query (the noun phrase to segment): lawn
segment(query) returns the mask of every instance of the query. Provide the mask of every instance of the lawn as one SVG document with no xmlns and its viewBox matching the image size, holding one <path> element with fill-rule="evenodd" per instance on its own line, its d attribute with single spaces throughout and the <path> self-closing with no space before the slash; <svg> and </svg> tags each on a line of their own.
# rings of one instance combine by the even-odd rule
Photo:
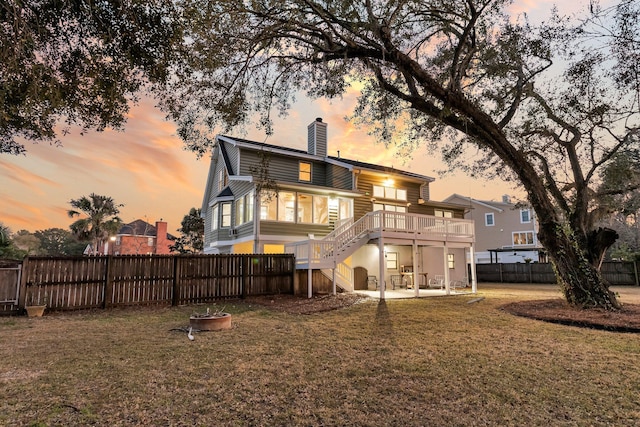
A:
<svg viewBox="0 0 640 427">
<path fill-rule="evenodd" d="M 134 309 L 48 315 L 39 319 L 0 317 L 0 425 L 22 426 L 77 425 L 118 426 L 229 426 L 320 426 L 427 426 L 541 426 L 630 426 L 640 424 L 640 335 L 607 332 L 552 324 L 511 315 L 499 309 L 504 304 L 522 299 L 549 298 L 549 288 L 496 287 L 481 289 L 482 302 L 469 303 L 475 296 L 460 296 L 362 302 L 343 309 L 308 315 L 295 315 L 237 301 L 224 303 L 225 310 L 233 314 L 233 330 L 197 333 L 191 342 L 186 333 L 174 330 L 188 325 L 188 316 L 204 307 Z"/>
</svg>

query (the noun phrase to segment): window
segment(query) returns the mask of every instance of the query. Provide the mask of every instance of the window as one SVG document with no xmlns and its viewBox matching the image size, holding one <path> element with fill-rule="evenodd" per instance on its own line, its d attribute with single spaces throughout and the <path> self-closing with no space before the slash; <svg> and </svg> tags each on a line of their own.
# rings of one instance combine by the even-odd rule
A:
<svg viewBox="0 0 640 427">
<path fill-rule="evenodd" d="M 328 197 L 324 196 L 313 196 L 313 209 L 314 223 L 319 224 L 328 224 L 329 219 L 328 216 Z"/>
<path fill-rule="evenodd" d="M 147 244 L 147 246 L 152 247 L 154 246 L 154 238 L 152 237 L 148 237 Z"/>
<path fill-rule="evenodd" d="M 278 212 L 277 217 L 278 221 L 291 222 L 295 222 L 295 194 L 291 192 L 279 192 L 277 199 L 277 208 Z"/>
<path fill-rule="evenodd" d="M 311 182 L 311 163 L 305 162 L 299 162 L 299 181 Z"/>
<path fill-rule="evenodd" d="M 450 269 L 454 269 L 455 267 L 455 254 L 447 254 L 447 260 L 448 268 Z"/>
<path fill-rule="evenodd" d="M 214 230 L 218 229 L 219 220 L 218 213 L 218 205 L 216 205 L 212 207 L 211 229 Z"/>
<path fill-rule="evenodd" d="M 311 195 L 303 194 L 298 194 L 297 222 L 302 223 L 313 223 L 313 198 Z"/>
<path fill-rule="evenodd" d="M 254 194 L 255 194 L 252 190 L 251 192 L 246 195 L 245 195 L 246 217 L 246 221 L 248 222 L 253 221 L 254 205 Z"/>
<path fill-rule="evenodd" d="M 436 210 L 435 209 L 434 214 L 436 217 L 453 218 L 453 212 L 451 211 Z"/>
<path fill-rule="evenodd" d="M 485 225 L 488 226 L 493 226 L 495 225 L 494 214 L 492 213 L 486 213 L 485 216 Z"/>
<path fill-rule="evenodd" d="M 218 191 L 221 191 L 227 186 L 228 182 L 228 177 L 224 168 L 222 168 L 218 173 L 218 178 L 217 187 Z"/>
<path fill-rule="evenodd" d="M 338 219 L 342 220 L 345 219 L 350 218 L 353 216 L 352 211 L 352 207 L 351 200 L 347 199 L 342 199 L 342 198 L 338 200 Z"/>
<path fill-rule="evenodd" d="M 269 194 L 261 196 L 260 215 L 260 220 L 277 220 L 277 205 L 278 199 L 276 194 Z"/>
<path fill-rule="evenodd" d="M 222 203 L 221 206 L 221 227 L 230 227 L 231 225 L 231 203 L 227 202 L 228 203 Z"/>
<path fill-rule="evenodd" d="M 521 209 L 520 211 L 520 215 L 521 223 L 529 223 L 531 222 L 531 218 L 530 211 L 529 209 Z"/>
<path fill-rule="evenodd" d="M 398 270 L 398 253 L 396 252 L 387 252 L 386 255 L 386 268 L 389 270 Z"/>
<path fill-rule="evenodd" d="M 244 223 L 245 221 L 245 199 L 246 198 L 242 197 L 236 200 L 236 218 L 235 225 L 238 226 Z"/>
<path fill-rule="evenodd" d="M 373 185 L 373 194 L 374 198 L 381 198 L 399 200 L 407 200 L 407 191 L 404 189 L 398 189 L 393 187 L 381 186 Z"/>
<path fill-rule="evenodd" d="M 513 240 L 513 244 L 514 246 L 525 245 L 531 245 L 535 242 L 533 242 L 533 236 L 534 238 L 533 232 L 529 231 L 530 232 L 516 232 L 512 233 Z"/>
</svg>

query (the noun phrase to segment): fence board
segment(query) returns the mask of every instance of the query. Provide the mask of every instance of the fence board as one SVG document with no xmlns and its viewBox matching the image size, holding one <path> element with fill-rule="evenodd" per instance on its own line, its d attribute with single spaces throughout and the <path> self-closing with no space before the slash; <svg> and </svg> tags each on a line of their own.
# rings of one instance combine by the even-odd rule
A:
<svg viewBox="0 0 640 427">
<path fill-rule="evenodd" d="M 137 305 L 168 305 L 204 303 L 216 300 L 271 293 L 293 293 L 293 271 L 295 264 L 292 255 L 139 255 L 76 257 L 28 257 L 23 262 L 25 303 L 44 302 L 45 294 L 49 310 L 67 310 Z"/>
<path fill-rule="evenodd" d="M 551 263 L 507 263 L 497 264 L 476 264 L 477 280 L 481 282 L 527 283 L 557 283 L 556 276 Z M 640 285 L 638 282 L 637 271 L 638 266 L 633 262 L 606 262 L 602 264 L 601 273 L 603 278 L 613 285 Z"/>
</svg>

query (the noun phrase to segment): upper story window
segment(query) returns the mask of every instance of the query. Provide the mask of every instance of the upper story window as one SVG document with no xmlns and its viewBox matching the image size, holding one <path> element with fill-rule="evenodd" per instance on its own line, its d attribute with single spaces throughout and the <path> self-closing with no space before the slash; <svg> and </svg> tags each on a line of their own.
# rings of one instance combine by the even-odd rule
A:
<svg viewBox="0 0 640 427">
<path fill-rule="evenodd" d="M 286 222 L 290 222 L 312 224 L 329 224 L 329 198 L 326 196 L 283 191 L 270 197 L 264 196 L 261 198 L 260 211 L 260 219 Z"/>
<path fill-rule="evenodd" d="M 232 211 L 230 202 L 224 202 L 226 203 L 221 203 L 221 227 L 230 227 L 231 225 L 231 211 Z"/>
<path fill-rule="evenodd" d="M 373 185 L 373 194 L 374 198 L 382 198 L 389 199 L 407 201 L 407 193 L 406 189 L 402 189 L 388 186 Z"/>
<path fill-rule="evenodd" d="M 493 226 L 495 225 L 495 221 L 494 214 L 492 213 L 486 213 L 485 216 L 485 225 L 488 226 Z"/>
<path fill-rule="evenodd" d="M 218 205 L 214 205 L 212 209 L 211 225 L 211 229 L 214 230 L 218 229 L 219 221 L 219 216 L 218 214 L 219 210 Z"/>
<path fill-rule="evenodd" d="M 147 246 L 152 247 L 154 246 L 154 238 L 152 237 L 148 237 L 147 244 Z"/>
<path fill-rule="evenodd" d="M 513 241 L 513 245 L 515 246 L 528 245 L 533 245 L 534 243 L 534 233 L 530 231 L 526 232 L 514 232 L 512 233 Z"/>
<path fill-rule="evenodd" d="M 453 212 L 451 211 L 440 210 L 436 209 L 434 212 L 434 214 L 436 217 L 453 218 Z"/>
<path fill-rule="evenodd" d="M 227 186 L 228 182 L 228 176 L 225 169 L 223 168 L 218 172 L 217 185 L 217 191 L 221 191 Z"/>
<path fill-rule="evenodd" d="M 531 213 L 529 209 L 521 209 L 520 212 L 520 217 L 521 223 L 530 223 L 531 221 Z"/>
<path fill-rule="evenodd" d="M 253 214 L 254 192 L 252 191 L 239 198 L 235 200 L 235 226 L 238 226 L 253 220 Z"/>
<path fill-rule="evenodd" d="M 311 163 L 307 162 L 299 162 L 299 181 L 310 182 L 311 182 Z"/>
<path fill-rule="evenodd" d="M 216 205 L 212 207 L 211 229 L 214 230 L 224 227 L 231 227 L 231 213 L 232 211 L 230 202 L 225 202 Z"/>
</svg>

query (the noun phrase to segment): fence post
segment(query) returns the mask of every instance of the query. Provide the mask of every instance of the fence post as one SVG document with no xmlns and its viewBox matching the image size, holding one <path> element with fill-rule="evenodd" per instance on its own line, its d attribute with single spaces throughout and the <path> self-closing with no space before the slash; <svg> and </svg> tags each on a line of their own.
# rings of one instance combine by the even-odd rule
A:
<svg viewBox="0 0 640 427">
<path fill-rule="evenodd" d="M 172 306 L 177 306 L 178 304 L 179 286 L 178 288 L 179 282 L 178 276 L 180 272 L 178 265 L 178 255 L 173 255 L 173 271 L 172 294 Z"/>
<path fill-rule="evenodd" d="M 26 301 L 26 284 L 28 273 L 28 264 L 29 258 L 28 256 L 23 259 L 21 267 L 22 267 L 20 281 L 18 285 L 19 290 L 18 303 L 18 309 L 24 309 Z"/>
<path fill-rule="evenodd" d="M 503 283 L 503 278 L 502 263 L 497 264 L 499 265 L 499 269 L 500 283 Z"/>
<path fill-rule="evenodd" d="M 291 287 L 292 293 L 296 294 L 295 293 L 297 276 L 296 273 L 296 261 L 295 254 L 290 254 L 289 256 L 289 260 L 288 264 L 291 268 Z"/>
<path fill-rule="evenodd" d="M 105 286 L 103 294 L 104 294 L 103 308 L 108 308 L 111 300 L 113 296 L 113 291 L 112 268 L 112 255 L 108 255 L 106 258 L 106 261 Z"/>
<path fill-rule="evenodd" d="M 637 262 L 635 259 L 633 262 L 634 269 L 635 281 L 636 286 L 640 286 L 639 276 L 638 271 Z"/>
<path fill-rule="evenodd" d="M 243 254 L 241 260 L 242 277 L 241 284 L 242 287 L 241 292 L 241 298 L 245 300 L 248 295 L 248 289 L 249 285 L 248 276 L 250 265 L 251 259 L 251 255 L 247 254 Z"/>
</svg>

